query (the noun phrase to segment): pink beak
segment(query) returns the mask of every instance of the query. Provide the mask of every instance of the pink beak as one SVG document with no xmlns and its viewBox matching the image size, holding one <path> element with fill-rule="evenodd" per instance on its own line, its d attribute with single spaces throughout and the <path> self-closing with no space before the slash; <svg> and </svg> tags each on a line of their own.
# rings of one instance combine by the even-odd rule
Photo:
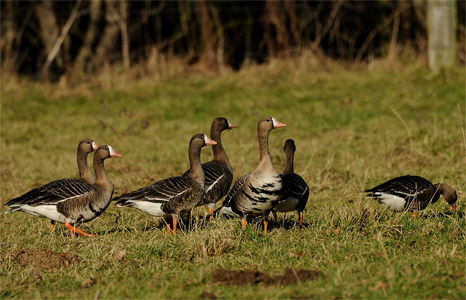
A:
<svg viewBox="0 0 466 300">
<path fill-rule="evenodd" d="M 274 128 L 285 127 L 286 125 L 287 124 L 281 123 L 277 121 L 274 125 Z"/>
<path fill-rule="evenodd" d="M 233 124 L 231 124 L 230 123 L 229 128 L 237 128 L 237 125 Z"/>
<path fill-rule="evenodd" d="M 111 154 L 111 157 L 122 157 L 122 155 L 120 153 L 116 152 L 115 152 Z"/>
<path fill-rule="evenodd" d="M 207 138 L 206 145 L 216 145 L 217 143 L 217 142 L 209 138 Z"/>
</svg>

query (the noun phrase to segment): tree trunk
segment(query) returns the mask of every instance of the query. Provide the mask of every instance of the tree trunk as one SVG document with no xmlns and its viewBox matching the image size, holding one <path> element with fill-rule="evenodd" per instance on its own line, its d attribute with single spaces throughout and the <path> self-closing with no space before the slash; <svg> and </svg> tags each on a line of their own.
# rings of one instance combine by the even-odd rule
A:
<svg viewBox="0 0 466 300">
<path fill-rule="evenodd" d="M 116 19 L 113 12 L 112 13 L 111 5 L 113 5 L 112 0 L 105 0 L 105 22 L 106 22 L 103 34 L 102 33 L 101 39 L 96 49 L 96 53 L 94 61 L 92 67 L 100 66 L 106 62 L 110 62 L 109 56 L 114 53 L 114 49 L 117 43 L 118 38 L 120 29 Z"/>
<path fill-rule="evenodd" d="M 203 44 L 203 48 L 201 56 L 201 61 L 209 67 L 214 67 L 216 59 L 215 50 L 216 49 L 214 36 L 213 31 L 213 23 L 209 13 L 208 5 L 205 0 L 199 0 L 200 15 L 201 25 L 201 32 Z"/>
<path fill-rule="evenodd" d="M 2 57 L 1 55 L 2 64 L 2 68 L 9 71 L 13 71 L 15 64 L 14 51 L 17 32 L 14 21 L 12 2 L 11 0 L 7 0 L 5 6 L 2 19 L 1 30 L 4 33 L 1 37 L 1 49 Z"/>
<path fill-rule="evenodd" d="M 102 0 L 94 0 L 90 2 L 90 17 L 89 26 L 87 30 L 84 38 L 84 42 L 78 54 L 75 62 L 74 69 L 80 71 L 91 71 L 87 69 L 87 62 L 91 55 L 94 42 L 98 33 L 98 23 L 102 17 L 101 10 L 101 6 Z"/>
<path fill-rule="evenodd" d="M 41 37 L 45 47 L 45 56 L 47 57 L 52 50 L 57 39 L 60 31 L 58 27 L 55 14 L 53 10 L 52 0 L 43 0 L 35 2 L 35 9 L 38 20 L 40 25 L 41 31 Z M 63 61 L 59 53 L 56 58 L 56 62 L 59 68 L 63 68 Z"/>
<path fill-rule="evenodd" d="M 428 64 L 430 69 L 436 72 L 443 68 L 450 68 L 454 66 L 456 61 L 456 36 L 455 32 L 456 26 L 456 1 L 450 1 L 428 0 L 428 12 L 427 16 L 428 22 Z"/>
</svg>

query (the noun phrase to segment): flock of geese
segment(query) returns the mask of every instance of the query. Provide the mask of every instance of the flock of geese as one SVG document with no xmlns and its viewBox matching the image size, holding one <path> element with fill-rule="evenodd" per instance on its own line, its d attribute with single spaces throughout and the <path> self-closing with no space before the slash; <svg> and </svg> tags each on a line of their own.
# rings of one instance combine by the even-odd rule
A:
<svg viewBox="0 0 466 300">
<path fill-rule="evenodd" d="M 264 233 L 267 233 L 268 215 L 272 212 L 275 219 L 277 212 L 298 211 L 299 223 L 303 223 L 303 213 L 309 197 L 309 187 L 301 176 L 294 172 L 294 155 L 296 148 L 293 139 L 287 139 L 284 146 L 285 158 L 285 168 L 281 175 L 275 169 L 270 158 L 268 142 L 270 131 L 287 126 L 270 117 L 260 119 L 257 125 L 260 157 L 259 162 L 255 169 L 237 179 L 230 191 L 233 178 L 232 168 L 221 141 L 222 131 L 237 127 L 225 118 L 217 118 L 212 122 L 210 138 L 204 134 L 196 134 L 191 138 L 189 146 L 189 156 L 190 168 L 182 175 L 164 179 L 147 186 L 112 199 L 114 187 L 104 168 L 104 159 L 122 156 L 107 144 L 99 147 L 93 140 L 85 139 L 79 143 L 77 151 L 77 161 L 80 178 L 68 178 L 56 180 L 28 192 L 5 203 L 9 208 L 5 213 L 20 211 L 50 219 L 52 231 L 56 222 L 64 223 L 73 238 L 77 235 L 93 236 L 76 227 L 76 224 L 92 220 L 102 214 L 113 199 L 118 207 L 131 207 L 157 217 L 171 218 L 171 222 L 167 222 L 167 231 L 176 235 L 178 221 L 183 217 L 189 215 L 194 207 L 207 205 L 211 220 L 218 215 L 242 218 L 242 227 L 246 229 L 248 217 L 264 217 Z M 415 216 L 429 204 L 437 202 L 441 194 L 450 205 L 451 209 L 456 210 L 457 193 L 451 187 L 443 183 L 433 184 L 423 177 L 406 175 L 392 179 L 366 191 L 368 198 L 375 198 L 384 206 L 397 211 L 412 211 Z M 200 158 L 201 148 L 209 145 L 213 148 L 213 157 L 211 161 L 201 164 Z M 87 155 L 95 150 L 93 161 L 94 175 L 88 166 Z M 227 195 L 221 206 L 215 211 L 215 204 Z"/>
</svg>

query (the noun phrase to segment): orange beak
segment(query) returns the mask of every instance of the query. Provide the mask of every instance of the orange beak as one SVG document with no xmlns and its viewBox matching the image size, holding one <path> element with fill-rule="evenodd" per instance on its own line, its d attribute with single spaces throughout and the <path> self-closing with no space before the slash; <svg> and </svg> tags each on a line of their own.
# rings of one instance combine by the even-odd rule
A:
<svg viewBox="0 0 466 300">
<path fill-rule="evenodd" d="M 456 203 L 450 205 L 450 210 L 454 212 L 456 212 Z"/>
<path fill-rule="evenodd" d="M 232 128 L 237 128 L 237 125 L 233 124 L 229 124 L 229 128 L 231 129 Z"/>
</svg>

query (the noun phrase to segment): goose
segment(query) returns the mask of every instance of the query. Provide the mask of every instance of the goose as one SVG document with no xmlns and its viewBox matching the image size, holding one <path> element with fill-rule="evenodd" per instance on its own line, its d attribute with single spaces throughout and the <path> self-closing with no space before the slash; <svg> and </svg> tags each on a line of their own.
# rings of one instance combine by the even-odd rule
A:
<svg viewBox="0 0 466 300">
<path fill-rule="evenodd" d="M 197 206 L 207 205 L 209 209 L 210 218 L 211 222 L 213 219 L 212 215 L 215 208 L 215 204 L 227 194 L 233 179 L 232 167 L 221 142 L 221 132 L 228 129 L 236 128 L 237 126 L 231 123 L 225 118 L 220 117 L 213 120 L 211 127 L 210 137 L 218 143 L 212 146 L 213 156 L 213 160 L 202 164 L 202 168 L 205 174 L 204 196 Z M 182 175 L 185 176 L 189 176 L 189 170 Z"/>
<path fill-rule="evenodd" d="M 279 200 L 282 187 L 282 180 L 280 176 L 274 168 L 270 157 L 268 143 L 269 134 L 273 129 L 286 126 L 286 124 L 281 123 L 272 117 L 267 117 L 259 120 L 257 127 L 260 155 L 260 159 L 256 168 L 251 172 L 241 177 L 236 181 L 222 205 L 217 211 L 221 214 L 234 217 L 242 217 L 243 230 L 247 225 L 247 216 L 264 216 L 264 233 L 266 233 L 268 224 L 267 215 L 271 209 L 274 201 Z"/>
<path fill-rule="evenodd" d="M 115 198 L 117 207 L 132 207 L 154 216 L 161 217 L 172 217 L 173 229 L 173 234 L 176 235 L 177 231 L 177 225 L 180 215 L 188 213 L 200 202 L 204 192 L 205 175 L 200 162 L 200 158 L 201 148 L 207 145 L 215 145 L 216 141 L 210 139 L 204 134 L 196 134 L 191 138 L 189 146 L 189 151 L 190 171 L 187 177 L 180 176 L 167 178 L 156 182 L 151 185 Z M 167 222 L 167 233 L 170 234 L 170 224 Z"/>
<path fill-rule="evenodd" d="M 384 206 L 396 211 L 412 211 L 414 216 L 418 218 L 418 212 L 426 208 L 431 203 L 437 202 L 441 194 L 450 206 L 451 210 L 456 211 L 457 192 L 448 185 L 443 183 L 432 184 L 429 180 L 419 176 L 414 176 L 406 175 L 391 179 L 373 188 L 363 191 L 367 193 L 366 197 L 375 199 Z"/>
<path fill-rule="evenodd" d="M 297 210 L 298 212 L 300 225 L 303 223 L 303 212 L 308 200 L 309 194 L 309 187 L 302 177 L 294 172 L 294 155 L 296 147 L 293 139 L 287 139 L 284 146 L 285 158 L 285 167 L 283 172 L 280 176 L 283 183 L 283 188 L 280 200 L 274 206 L 272 211 L 275 219 L 277 219 L 276 214 L 277 211 L 282 212 L 287 212 Z"/>
<path fill-rule="evenodd" d="M 36 216 L 48 218 L 53 221 L 63 223 L 70 231 L 71 237 L 74 238 L 75 234 L 87 236 L 94 236 L 96 235 L 86 233 L 80 229 L 75 227 L 76 223 L 81 222 L 87 222 L 102 214 L 109 205 L 113 192 L 113 185 L 106 172 L 104 166 L 104 160 L 113 157 L 122 157 L 110 145 L 102 145 L 95 151 L 93 162 L 94 171 L 96 175 L 95 184 L 90 184 L 80 178 L 67 178 L 53 181 L 9 201 L 6 205 L 10 207 L 5 213 L 16 211 L 22 211 Z"/>
</svg>

